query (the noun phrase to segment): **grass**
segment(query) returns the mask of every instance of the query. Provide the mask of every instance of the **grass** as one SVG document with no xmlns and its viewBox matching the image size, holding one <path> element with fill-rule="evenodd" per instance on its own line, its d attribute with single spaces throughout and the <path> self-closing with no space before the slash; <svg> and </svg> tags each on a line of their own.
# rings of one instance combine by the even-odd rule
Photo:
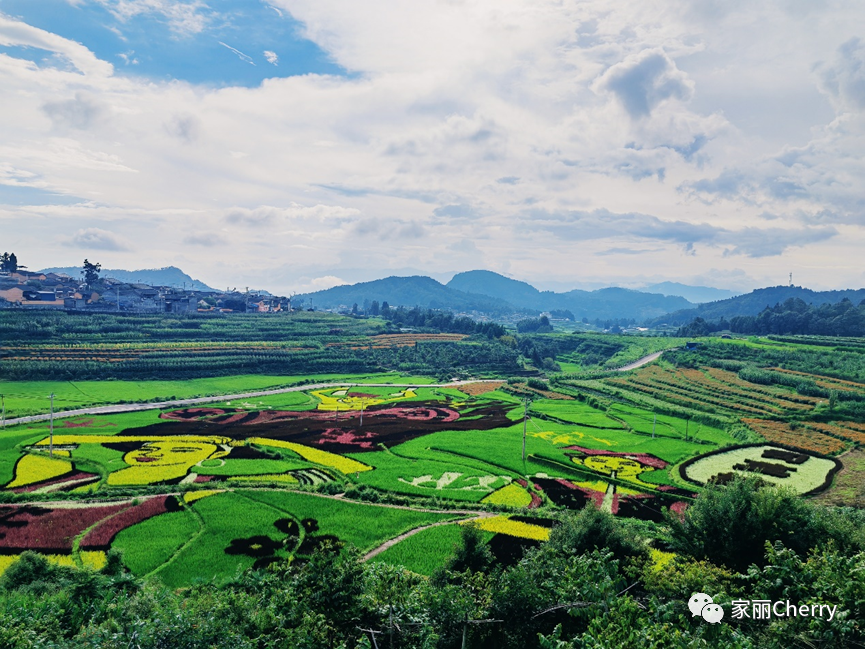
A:
<svg viewBox="0 0 865 649">
<path fill-rule="evenodd" d="M 374 557 L 371 561 L 384 563 L 402 567 L 419 574 L 429 576 L 437 569 L 443 566 L 446 560 L 453 554 L 455 547 L 459 545 L 461 538 L 461 531 L 459 525 L 454 524 L 425 529 L 407 538 Z M 481 532 L 486 542 L 495 535 L 487 532 Z"/>
<path fill-rule="evenodd" d="M 171 587 L 186 586 L 198 581 L 208 582 L 212 581 L 223 582 L 253 565 L 254 557 L 226 554 L 225 549 L 229 547 L 233 539 L 261 535 L 266 535 L 278 541 L 285 538 L 285 534 L 277 530 L 273 525 L 276 520 L 285 517 L 282 513 L 270 507 L 259 507 L 251 506 L 250 500 L 236 493 L 228 492 L 196 500 L 190 510 L 199 517 L 205 528 L 204 533 L 194 539 L 154 573 L 162 582 Z M 149 520 L 156 522 L 161 520 L 162 515 Z M 156 534 L 161 534 L 159 526 L 153 528 Z M 146 539 L 140 539 L 143 544 L 149 543 Z"/>
<path fill-rule="evenodd" d="M 283 473 L 292 470 L 308 468 L 312 465 L 302 461 L 253 459 L 226 459 L 221 465 L 219 460 L 205 460 L 202 465 L 193 467 L 192 471 L 198 474 L 205 475 L 232 476 L 243 476 L 273 474 Z M 209 463 L 215 463 L 210 466 L 205 466 Z"/>
<path fill-rule="evenodd" d="M 839 458 L 845 467 L 835 477 L 831 488 L 818 496 L 817 500 L 825 504 L 840 506 L 846 506 L 861 507 L 865 506 L 865 450 L 858 448 L 847 453 Z"/>
<path fill-rule="evenodd" d="M 0 435 L 0 485 L 4 485 L 13 480 L 14 476 L 15 466 L 18 460 L 23 454 L 20 447 L 37 442 L 44 436 L 37 432 L 31 431 L 24 431 L 17 429 L 13 432 L 5 432 Z"/>
<path fill-rule="evenodd" d="M 376 468 L 371 471 L 363 472 L 358 475 L 357 482 L 378 488 L 386 491 L 430 497 L 434 496 L 464 501 L 477 502 L 495 488 L 503 486 L 505 481 L 500 478 L 501 472 L 488 465 L 483 469 L 476 468 L 477 462 L 471 463 L 476 466 L 467 466 L 450 457 L 437 455 L 433 458 L 424 457 L 418 458 L 405 457 L 384 451 L 379 452 L 346 454 Z M 491 486 L 482 490 L 478 488 L 480 483 L 479 478 L 484 478 Z M 429 480 L 417 485 L 411 483 L 429 475 Z M 449 481 L 445 474 L 460 474 Z M 406 444 L 396 447 L 402 449 Z"/>
<path fill-rule="evenodd" d="M 532 411 L 551 416 L 570 422 L 601 428 L 623 428 L 622 424 L 611 417 L 605 412 L 578 401 L 544 400 L 533 401 L 531 408 Z"/>
<path fill-rule="evenodd" d="M 112 547 L 121 551 L 124 564 L 137 576 L 143 576 L 157 569 L 168 561 L 200 528 L 195 516 L 188 509 L 166 513 L 143 521 L 121 531 L 115 538 Z"/>
<path fill-rule="evenodd" d="M 388 540 L 412 529 L 437 522 L 460 518 L 458 514 L 438 514 L 351 502 L 293 492 L 256 490 L 244 492 L 246 499 L 270 505 L 299 519 L 314 518 L 319 522 L 319 533 L 332 534 L 363 551 L 369 551 Z"/>
<path fill-rule="evenodd" d="M 251 566 L 255 560 L 252 556 L 225 553 L 233 540 L 264 534 L 279 542 L 287 536 L 274 526 L 275 521 L 288 517 L 300 520 L 311 518 L 317 520 L 319 528 L 314 534 L 330 534 L 365 551 L 369 550 L 402 533 L 424 525 L 459 518 L 454 514 L 435 514 L 342 501 L 293 492 L 258 490 L 239 490 L 205 497 L 195 501 L 188 509 L 157 516 L 121 531 L 113 545 L 123 552 L 124 562 L 135 575 L 151 574 L 170 587 L 185 587 L 198 581 L 222 583 Z M 284 550 L 277 550 L 277 556 L 288 556 Z M 205 529 L 198 535 L 201 524 Z"/>
</svg>

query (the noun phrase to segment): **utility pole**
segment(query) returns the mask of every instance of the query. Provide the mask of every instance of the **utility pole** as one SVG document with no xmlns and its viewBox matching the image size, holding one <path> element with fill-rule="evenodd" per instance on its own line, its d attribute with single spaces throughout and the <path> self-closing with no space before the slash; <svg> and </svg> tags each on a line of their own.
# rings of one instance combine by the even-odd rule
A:
<svg viewBox="0 0 865 649">
<path fill-rule="evenodd" d="M 364 400 L 361 400 L 361 408 L 360 419 L 360 423 L 359 427 L 362 427 L 363 417 L 364 408 L 365 402 Z"/>
<path fill-rule="evenodd" d="M 522 459 L 524 463 L 526 460 L 526 445 L 527 423 L 527 412 L 528 396 L 524 400 L 524 425 L 522 443 Z"/>
<path fill-rule="evenodd" d="M 54 415 L 53 406 L 53 401 L 55 396 L 53 392 L 49 395 L 50 401 L 50 425 L 49 448 L 49 453 L 50 457 L 53 457 L 53 432 L 54 428 L 53 421 L 53 413 Z"/>
<path fill-rule="evenodd" d="M 686 430 L 685 441 L 688 441 L 689 432 L 689 428 L 690 418 L 687 420 L 686 421 Z"/>
<path fill-rule="evenodd" d="M 2 402 L 2 428 L 6 429 L 5 428 L 5 395 L 1 394 L 0 395 L 0 402 Z"/>
</svg>

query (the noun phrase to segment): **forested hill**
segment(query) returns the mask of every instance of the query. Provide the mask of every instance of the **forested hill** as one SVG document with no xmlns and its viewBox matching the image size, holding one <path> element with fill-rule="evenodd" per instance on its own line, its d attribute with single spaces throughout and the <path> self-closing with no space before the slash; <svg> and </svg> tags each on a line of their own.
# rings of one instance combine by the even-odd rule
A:
<svg viewBox="0 0 865 649">
<path fill-rule="evenodd" d="M 400 306 L 465 311 L 478 311 L 493 314 L 501 314 L 517 312 L 523 310 L 504 300 L 468 293 L 445 286 L 431 278 L 422 276 L 392 277 L 350 285 L 339 286 L 313 293 L 295 296 L 293 304 L 301 304 L 305 307 L 311 303 L 314 308 L 335 308 L 341 306 L 352 307 L 355 303 L 361 308 L 375 301 L 379 303 L 387 302 L 392 307 Z"/>
<path fill-rule="evenodd" d="M 701 305 L 696 308 L 681 310 L 656 318 L 651 322 L 655 324 L 662 323 L 681 325 L 689 323 L 698 317 L 708 321 L 729 320 L 737 316 L 756 316 L 765 310 L 790 299 L 798 299 L 807 304 L 818 306 L 824 304 L 835 304 L 845 299 L 849 300 L 855 305 L 865 299 L 865 288 L 820 292 L 796 286 L 775 286 L 755 290 L 750 293 L 732 298 Z"/>
</svg>

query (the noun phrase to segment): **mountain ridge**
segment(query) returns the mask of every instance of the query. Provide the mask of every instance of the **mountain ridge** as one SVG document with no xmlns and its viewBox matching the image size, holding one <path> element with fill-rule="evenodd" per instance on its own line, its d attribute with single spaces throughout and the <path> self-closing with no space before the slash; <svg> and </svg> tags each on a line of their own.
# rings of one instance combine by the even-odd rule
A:
<svg viewBox="0 0 865 649">
<path fill-rule="evenodd" d="M 803 287 L 782 285 L 757 289 L 749 293 L 724 300 L 702 304 L 694 308 L 681 310 L 653 319 L 649 324 L 662 324 L 679 325 L 688 324 L 698 317 L 708 321 L 716 321 L 722 318 L 729 319 L 736 316 L 755 316 L 765 309 L 791 298 L 798 298 L 809 304 L 837 303 L 847 298 L 856 304 L 865 299 L 865 288 L 827 291 L 814 291 Z"/>
</svg>

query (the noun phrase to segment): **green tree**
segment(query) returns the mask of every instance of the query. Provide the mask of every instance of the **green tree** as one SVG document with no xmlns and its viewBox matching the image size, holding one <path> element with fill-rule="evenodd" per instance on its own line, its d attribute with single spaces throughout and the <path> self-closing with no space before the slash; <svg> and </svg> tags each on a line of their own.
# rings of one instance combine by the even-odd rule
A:
<svg viewBox="0 0 865 649">
<path fill-rule="evenodd" d="M 83 269 L 82 273 L 87 284 L 92 285 L 98 281 L 101 268 L 101 263 L 92 263 L 87 259 L 85 259 L 83 265 Z"/>
<path fill-rule="evenodd" d="M 677 552 L 743 572 L 751 565 L 765 565 L 765 543 L 779 541 L 796 552 L 803 553 L 832 537 L 833 525 L 829 515 L 801 498 L 791 490 L 764 486 L 755 478 L 734 480 L 727 485 L 708 487 L 686 511 L 682 519 L 670 514 L 671 545 Z"/>
<path fill-rule="evenodd" d="M 588 505 L 576 514 L 570 513 L 552 530 L 547 544 L 549 551 L 565 554 L 582 555 L 596 550 L 612 552 L 616 558 L 636 558 L 646 555 L 645 547 L 631 535 L 627 534 L 615 517 Z"/>
<path fill-rule="evenodd" d="M 17 271 L 19 267 L 16 254 L 4 252 L 0 258 L 0 270 L 7 272 L 13 273 Z"/>
</svg>

